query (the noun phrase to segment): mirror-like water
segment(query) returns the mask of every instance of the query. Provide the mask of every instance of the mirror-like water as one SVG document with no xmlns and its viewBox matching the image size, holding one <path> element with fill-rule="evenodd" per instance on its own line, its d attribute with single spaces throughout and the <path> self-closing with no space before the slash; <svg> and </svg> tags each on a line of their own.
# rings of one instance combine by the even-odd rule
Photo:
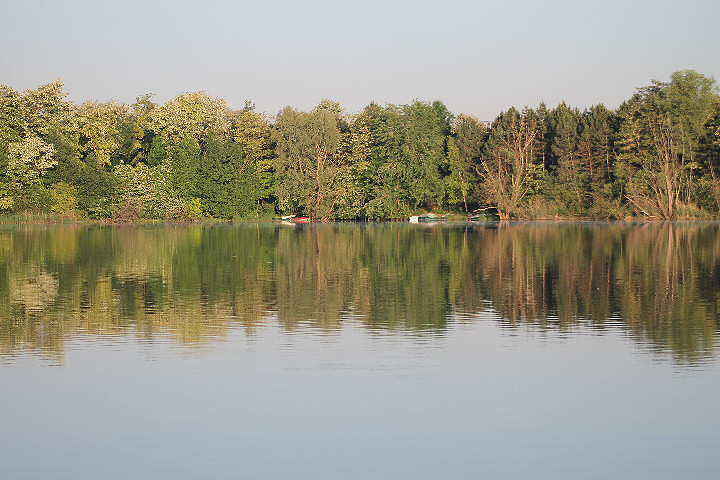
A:
<svg viewBox="0 0 720 480">
<path fill-rule="evenodd" d="M 307 226 L 251 225 L 108 227 L 16 227 L 0 229 L 0 421 L 0 477 L 5 478 L 451 478 L 712 478 L 720 468 L 720 414 L 715 406 L 720 395 L 720 224 L 647 223 L 637 224 L 536 224 L 512 225 L 329 225 Z"/>
</svg>

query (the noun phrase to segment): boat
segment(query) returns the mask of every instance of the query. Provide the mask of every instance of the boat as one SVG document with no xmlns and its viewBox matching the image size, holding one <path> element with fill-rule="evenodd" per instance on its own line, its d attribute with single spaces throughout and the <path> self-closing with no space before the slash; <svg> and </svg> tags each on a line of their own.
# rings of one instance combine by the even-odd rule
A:
<svg viewBox="0 0 720 480">
<path fill-rule="evenodd" d="M 428 214 L 417 215 L 409 217 L 409 223 L 428 223 L 441 221 L 445 221 L 448 219 L 448 215 L 438 215 L 434 213 L 426 213 Z"/>
<path fill-rule="evenodd" d="M 308 217 L 297 217 L 294 215 L 285 215 L 287 216 L 275 217 L 274 220 L 286 225 L 291 224 L 301 224 L 310 223 L 311 219 Z"/>
</svg>

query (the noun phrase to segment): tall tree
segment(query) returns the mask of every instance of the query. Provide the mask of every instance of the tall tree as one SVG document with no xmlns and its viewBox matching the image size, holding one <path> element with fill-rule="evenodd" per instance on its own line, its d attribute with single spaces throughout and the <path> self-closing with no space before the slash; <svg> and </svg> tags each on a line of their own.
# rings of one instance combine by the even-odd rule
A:
<svg viewBox="0 0 720 480">
<path fill-rule="evenodd" d="M 4 209 L 24 210 L 29 209 L 35 210 L 44 209 L 49 201 L 43 179 L 48 171 L 58 163 L 57 149 L 54 144 L 56 139 L 65 140 L 73 136 L 76 129 L 70 102 L 65 101 L 62 82 L 58 80 L 33 90 L 29 89 L 20 94 L 6 86 L 0 86 L 2 109 L 0 116 L 0 195 Z"/>
<path fill-rule="evenodd" d="M 478 183 L 477 173 L 482 157 L 482 153 L 488 130 L 486 126 L 475 117 L 463 114 L 459 114 L 455 119 L 451 135 L 448 139 L 447 154 L 450 173 L 445 179 L 450 203 L 461 200 L 465 211 L 468 212 L 468 199 L 473 193 L 473 187 Z"/>
<path fill-rule="evenodd" d="M 512 108 L 506 112 L 501 113 L 492 124 L 479 169 L 481 180 L 481 187 L 487 203 L 496 208 L 501 220 L 507 220 L 520 213 L 520 207 L 543 169 L 543 165 L 537 163 L 537 150 L 539 146 L 539 138 L 540 127 L 538 118 L 531 109 L 527 108 L 520 112 Z"/>
<path fill-rule="evenodd" d="M 193 92 L 180 95 L 160 106 L 153 109 L 150 113 L 149 127 L 155 134 L 161 136 L 165 146 L 177 145 L 183 138 L 190 136 L 196 139 L 201 146 L 208 134 L 223 136 L 228 134 L 230 127 L 229 110 L 226 103 L 223 99 L 210 97 L 206 92 Z"/>
<path fill-rule="evenodd" d="M 273 160 L 274 154 L 272 142 L 271 128 L 268 120 L 265 116 L 254 111 L 254 106 L 247 101 L 244 109 L 230 113 L 230 137 L 241 149 L 243 159 L 237 174 L 246 181 L 255 185 L 256 200 L 255 211 L 256 215 L 274 200 L 274 189 L 275 185 L 273 171 Z"/>
<path fill-rule="evenodd" d="M 22 104 L 23 118 L 25 122 L 26 136 L 35 135 L 41 137 L 47 135 L 53 130 L 59 128 L 72 129 L 74 121 L 71 103 L 65 100 L 67 93 L 63 92 L 64 85 L 59 79 L 49 84 L 43 85 L 34 90 L 29 89 L 22 93 Z"/>
<path fill-rule="evenodd" d="M 273 135 L 276 145 L 275 171 L 278 176 L 276 193 L 282 211 L 294 213 L 302 213 L 317 219 L 333 218 L 336 198 L 335 182 L 344 163 L 339 150 L 344 122 L 340 114 L 340 106 L 336 103 L 325 100 L 312 111 L 307 113 L 287 107 L 278 114 Z"/>
<path fill-rule="evenodd" d="M 602 105 L 598 104 L 585 111 L 580 126 L 580 136 L 579 151 L 586 169 L 587 188 L 590 198 L 590 204 L 586 213 L 592 216 L 610 216 L 621 217 L 622 213 L 615 181 L 613 170 L 615 159 L 615 150 L 614 143 L 617 135 L 618 123 L 616 114 Z"/>
<path fill-rule="evenodd" d="M 584 148 L 581 152 L 580 137 L 580 131 L 582 119 L 580 112 L 575 108 L 570 108 L 563 102 L 549 113 L 550 149 L 556 177 L 558 184 L 557 189 L 568 213 L 575 214 L 582 214 L 587 207 L 588 199 L 589 167 L 587 163 L 589 159 L 588 145 L 584 144 Z"/>
<path fill-rule="evenodd" d="M 179 196 L 189 201 L 199 197 L 200 186 L 201 182 L 200 173 L 200 167 L 201 151 L 196 139 L 188 135 L 183 138 L 181 142 L 170 149 L 170 160 L 171 182 Z M 157 136 L 156 144 L 160 144 L 160 140 Z"/>
<path fill-rule="evenodd" d="M 18 141 L 25 132 L 26 124 L 23 114 L 22 97 L 17 91 L 6 85 L 0 85 L 0 154 L 6 150 L 8 142 Z"/>
<path fill-rule="evenodd" d="M 445 152 L 445 142 L 451 131 L 453 116 L 442 102 L 438 101 L 432 103 L 422 102 L 417 100 L 410 104 L 401 107 L 405 128 L 405 144 L 408 151 L 407 159 L 411 174 L 409 178 L 409 192 L 413 209 L 420 207 L 431 209 L 439 206 L 444 195 L 444 187 L 441 177 L 441 168 L 446 161 Z"/>
<path fill-rule="evenodd" d="M 720 94 L 715 99 L 715 104 L 714 111 L 710 118 L 706 124 L 705 134 L 700 143 L 699 154 L 701 161 L 702 168 L 700 172 L 703 176 L 696 187 L 695 196 L 696 200 L 700 206 L 716 213 L 720 210 Z"/>
<path fill-rule="evenodd" d="M 252 176 L 243 170 L 249 168 L 245 162 L 245 154 L 239 145 L 226 138 L 217 137 L 212 134 L 208 136 L 199 167 L 199 196 L 201 200 L 204 213 L 208 216 L 219 218 L 233 218 L 249 216 L 255 209 L 255 204 L 257 197 L 257 185 Z"/>
<path fill-rule="evenodd" d="M 79 140 L 84 154 L 92 153 L 100 164 L 106 165 L 110 164 L 111 158 L 121 147 L 121 129 L 123 122 L 130 122 L 130 114 L 128 105 L 110 101 L 106 103 L 86 102 L 79 106 L 74 113 L 78 122 Z"/>
<path fill-rule="evenodd" d="M 7 177 L 9 181 L 10 195 L 0 198 L 0 208 L 7 209 L 35 209 L 39 207 L 38 201 L 43 189 L 41 178 L 49 168 L 58 164 L 54 157 L 55 152 L 54 147 L 35 136 L 30 136 L 19 141 L 9 143 L 8 151 Z"/>
<path fill-rule="evenodd" d="M 404 122 L 399 108 L 392 105 L 382 106 L 372 103 L 355 116 L 351 126 L 353 172 L 357 173 L 356 178 L 357 190 L 354 203 L 357 211 L 362 217 L 374 220 L 386 218 L 398 218 L 407 216 L 410 212 L 409 184 L 412 174 L 408 166 L 408 152 L 404 147 Z"/>
<path fill-rule="evenodd" d="M 626 197 L 636 210 L 650 217 L 668 219 L 676 218 L 678 208 L 689 203 L 694 170 L 698 169 L 697 152 L 707 121 L 712 117 L 717 88 L 714 80 L 691 70 L 685 70 L 672 74 L 670 83 L 653 81 L 652 85 L 640 89 L 632 99 L 621 107 L 622 123 L 620 134 L 621 162 L 619 173 L 626 184 Z"/>
</svg>

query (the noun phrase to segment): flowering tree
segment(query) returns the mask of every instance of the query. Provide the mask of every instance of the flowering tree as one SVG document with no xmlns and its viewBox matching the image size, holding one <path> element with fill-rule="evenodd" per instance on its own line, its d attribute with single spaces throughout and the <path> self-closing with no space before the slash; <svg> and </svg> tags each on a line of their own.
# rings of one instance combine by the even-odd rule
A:
<svg viewBox="0 0 720 480">
<path fill-rule="evenodd" d="M 8 161 L 6 176 L 9 181 L 8 195 L 0 196 L 0 209 L 12 209 L 15 205 L 15 198 L 21 195 L 32 195 L 42 184 L 40 179 L 46 171 L 57 164 L 54 155 L 55 151 L 54 147 L 35 136 L 31 136 L 16 142 L 11 142 L 8 146 Z"/>
</svg>

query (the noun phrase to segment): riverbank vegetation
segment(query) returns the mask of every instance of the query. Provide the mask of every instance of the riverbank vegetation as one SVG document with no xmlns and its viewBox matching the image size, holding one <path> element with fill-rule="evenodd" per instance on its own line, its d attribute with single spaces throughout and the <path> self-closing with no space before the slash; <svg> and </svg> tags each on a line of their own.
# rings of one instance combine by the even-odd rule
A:
<svg viewBox="0 0 720 480">
<path fill-rule="evenodd" d="M 370 104 L 357 114 L 345 115 L 338 103 L 325 100 L 308 113 L 287 106 L 272 119 L 257 112 L 249 101 L 240 111 L 203 92 L 185 93 L 163 104 L 153 103 L 150 95 L 141 96 L 131 105 L 115 102 L 68 102 L 60 80 L 22 93 L 0 84 L 0 215 L 68 219 L 101 219 L 114 221 L 268 218 L 278 215 L 303 215 L 318 220 L 378 220 L 403 218 L 422 211 L 482 213 L 504 219 L 645 217 L 650 219 L 715 218 L 720 217 L 720 96 L 714 79 L 691 70 L 674 72 L 668 81 L 652 81 L 613 111 L 599 104 L 582 111 L 566 104 L 508 109 L 489 123 L 465 114 L 454 115 L 440 101 L 393 105 Z"/>
</svg>

